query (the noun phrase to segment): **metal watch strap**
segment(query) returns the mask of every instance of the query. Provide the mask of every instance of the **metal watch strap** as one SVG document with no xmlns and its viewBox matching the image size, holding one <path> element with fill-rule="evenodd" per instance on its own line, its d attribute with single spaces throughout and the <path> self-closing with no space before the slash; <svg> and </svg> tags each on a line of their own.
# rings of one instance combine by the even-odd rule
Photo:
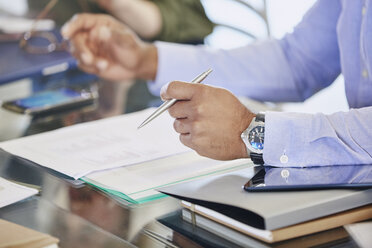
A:
<svg viewBox="0 0 372 248">
<path fill-rule="evenodd" d="M 256 114 L 255 121 L 257 122 L 262 121 L 260 122 L 265 122 L 265 113 L 261 112 L 260 112 Z"/>
<path fill-rule="evenodd" d="M 253 163 L 256 164 L 262 164 L 260 165 L 264 164 L 263 156 L 262 154 L 254 153 L 250 153 L 250 157 Z"/>
<path fill-rule="evenodd" d="M 251 152 L 250 155 L 250 157 L 254 164 L 264 164 L 263 158 L 263 154 L 260 154 Z M 258 122 L 265 122 L 265 113 L 260 112 L 256 114 L 255 121 Z"/>
</svg>

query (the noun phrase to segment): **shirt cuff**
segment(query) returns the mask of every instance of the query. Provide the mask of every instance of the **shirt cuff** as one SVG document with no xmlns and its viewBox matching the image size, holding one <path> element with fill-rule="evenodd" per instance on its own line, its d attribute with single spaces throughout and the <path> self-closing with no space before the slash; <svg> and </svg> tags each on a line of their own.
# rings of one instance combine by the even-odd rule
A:
<svg viewBox="0 0 372 248">
<path fill-rule="evenodd" d="M 309 140 L 308 133 L 310 132 L 309 127 L 311 124 L 312 114 L 293 113 L 273 112 L 266 112 L 265 117 L 265 134 L 263 158 L 266 164 L 268 165 L 280 167 L 303 167 L 308 165 L 314 160 L 308 157 L 313 153 L 310 152 L 307 145 Z"/>
</svg>

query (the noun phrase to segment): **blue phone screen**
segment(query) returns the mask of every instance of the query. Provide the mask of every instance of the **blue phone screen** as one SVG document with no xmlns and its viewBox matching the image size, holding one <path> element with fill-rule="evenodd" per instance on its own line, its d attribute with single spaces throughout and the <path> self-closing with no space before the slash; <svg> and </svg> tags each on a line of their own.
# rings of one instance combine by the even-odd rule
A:
<svg viewBox="0 0 372 248">
<path fill-rule="evenodd" d="M 27 98 L 17 100 L 15 103 L 20 106 L 24 108 L 36 108 L 45 106 L 52 105 L 67 103 L 74 99 L 82 97 L 80 93 L 71 89 L 65 88 L 63 88 L 58 90 L 52 91 L 47 91 L 36 94 Z"/>
</svg>

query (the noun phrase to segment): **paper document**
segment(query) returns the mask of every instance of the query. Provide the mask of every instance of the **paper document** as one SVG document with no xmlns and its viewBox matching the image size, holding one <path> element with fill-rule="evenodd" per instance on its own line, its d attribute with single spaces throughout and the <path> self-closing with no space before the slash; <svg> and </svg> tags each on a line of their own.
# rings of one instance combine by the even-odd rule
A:
<svg viewBox="0 0 372 248">
<path fill-rule="evenodd" d="M 0 208 L 4 207 L 27 198 L 38 193 L 38 190 L 13 183 L 5 179 L 0 177 Z"/>
<path fill-rule="evenodd" d="M 214 175 L 248 167 L 253 166 L 250 160 L 244 159 L 229 161 L 218 161 L 203 157 L 192 151 L 187 153 L 182 154 L 132 166 L 120 168 L 93 173 L 82 178 L 82 180 L 99 188 L 124 199 L 132 203 L 142 203 L 166 196 L 155 189 L 162 187 L 178 183 L 201 178 L 210 175 Z"/>
<path fill-rule="evenodd" d="M 173 129 L 173 121 L 169 114 L 165 113 L 144 128 L 137 130 L 138 125 L 155 109 L 148 109 L 143 111 L 81 124 L 27 137 L 0 143 L 0 148 L 13 154 L 77 179 L 92 172 L 124 166 L 132 165 L 185 152 L 190 150 L 179 141 L 178 135 Z"/>
</svg>

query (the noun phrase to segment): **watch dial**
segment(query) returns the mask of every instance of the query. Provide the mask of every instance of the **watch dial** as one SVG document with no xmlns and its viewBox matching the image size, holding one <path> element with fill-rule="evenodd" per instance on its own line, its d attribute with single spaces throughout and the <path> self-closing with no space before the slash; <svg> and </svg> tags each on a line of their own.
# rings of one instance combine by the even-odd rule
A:
<svg viewBox="0 0 372 248">
<path fill-rule="evenodd" d="M 254 149 L 261 150 L 264 148 L 264 129 L 266 129 L 262 126 L 257 126 L 250 131 L 249 134 L 248 140 L 251 145 Z"/>
</svg>

